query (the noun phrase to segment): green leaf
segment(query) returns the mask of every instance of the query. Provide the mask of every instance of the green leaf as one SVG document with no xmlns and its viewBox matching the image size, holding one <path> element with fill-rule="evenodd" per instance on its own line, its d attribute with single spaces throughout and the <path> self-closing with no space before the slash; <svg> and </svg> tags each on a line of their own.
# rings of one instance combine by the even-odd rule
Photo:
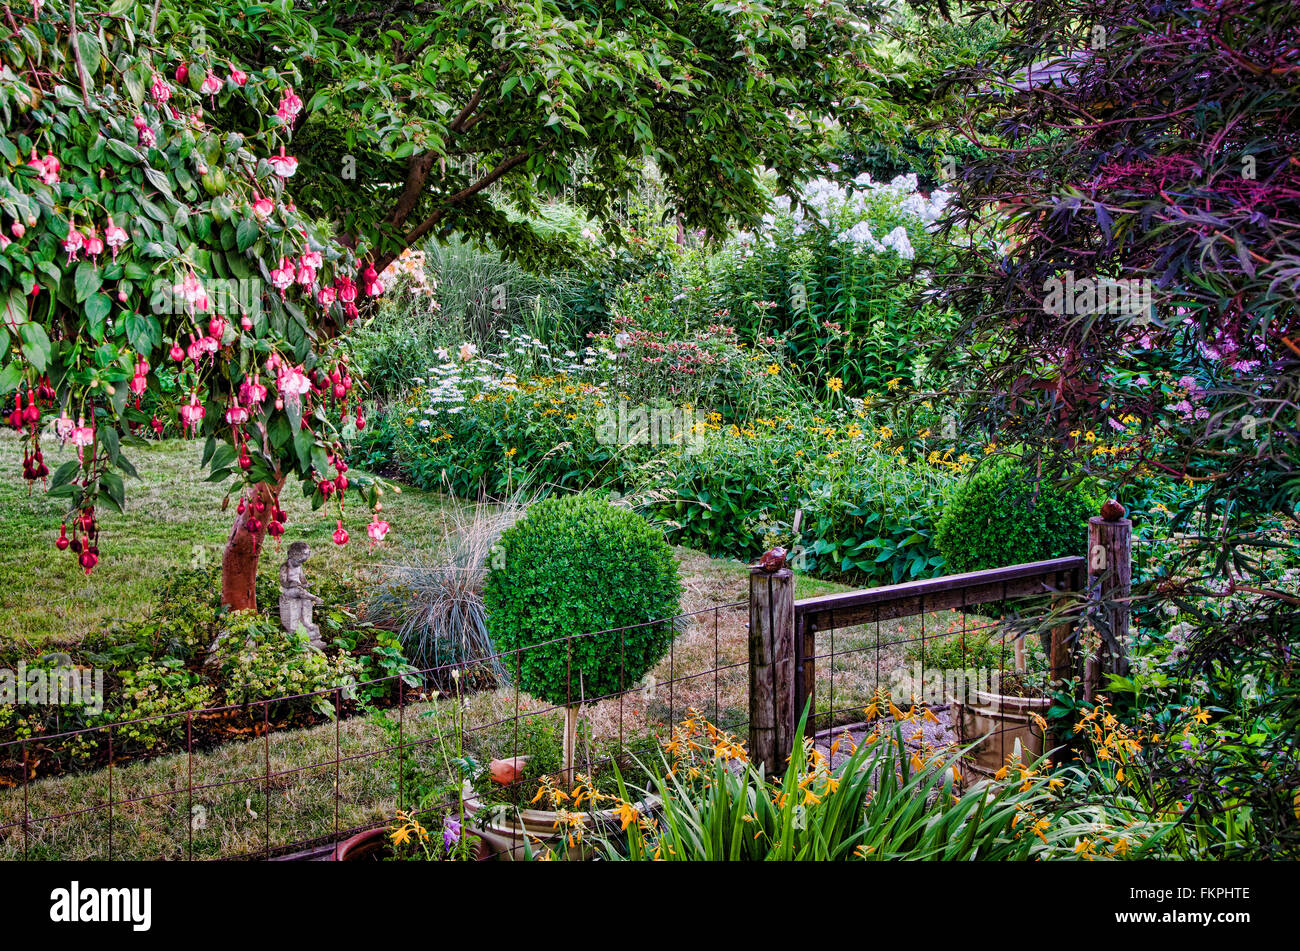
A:
<svg viewBox="0 0 1300 951">
<path fill-rule="evenodd" d="M 79 264 L 75 273 L 74 281 L 77 303 L 83 302 L 98 290 L 102 283 L 102 275 L 98 267 L 90 261 L 84 261 Z"/>
<path fill-rule="evenodd" d="M 238 225 L 236 231 L 236 244 L 238 251 L 244 252 L 256 242 L 260 233 L 260 228 L 255 219 L 244 219 Z"/>
<path fill-rule="evenodd" d="M 103 340 L 104 336 L 105 321 L 112 307 L 109 297 L 102 293 L 96 293 L 85 303 L 85 314 L 87 319 L 89 331 L 94 339 L 98 342 Z"/>
<path fill-rule="evenodd" d="M 38 373 L 43 373 L 49 364 L 51 349 L 50 341 L 43 327 L 35 323 L 26 323 L 20 327 L 19 334 L 23 342 L 23 351 L 24 355 Z"/>
</svg>

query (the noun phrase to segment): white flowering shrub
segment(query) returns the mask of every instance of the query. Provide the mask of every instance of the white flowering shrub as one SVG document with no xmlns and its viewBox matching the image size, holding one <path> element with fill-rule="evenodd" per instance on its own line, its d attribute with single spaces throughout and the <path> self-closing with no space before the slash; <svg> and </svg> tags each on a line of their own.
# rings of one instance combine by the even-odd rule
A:
<svg viewBox="0 0 1300 951">
<path fill-rule="evenodd" d="M 716 318 L 732 322 L 747 337 L 777 336 L 784 340 L 789 360 L 809 379 L 839 379 L 853 392 L 883 390 L 890 379 L 900 378 L 922 386 L 938 381 L 925 381 L 925 344 L 951 325 L 950 312 L 918 299 L 932 270 L 946 265 L 946 247 L 935 232 L 949 196 L 940 189 L 927 194 L 918 190 L 916 175 L 901 176 L 885 184 L 861 174 L 847 187 L 826 179 L 810 181 L 798 203 L 780 197 L 757 231 L 741 232 L 728 242 L 711 266 L 711 302 Z"/>
</svg>

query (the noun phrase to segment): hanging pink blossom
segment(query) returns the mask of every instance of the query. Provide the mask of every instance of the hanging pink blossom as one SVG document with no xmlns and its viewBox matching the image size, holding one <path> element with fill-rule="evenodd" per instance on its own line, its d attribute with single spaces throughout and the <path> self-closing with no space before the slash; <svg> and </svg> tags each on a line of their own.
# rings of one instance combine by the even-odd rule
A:
<svg viewBox="0 0 1300 951">
<path fill-rule="evenodd" d="M 318 293 L 318 300 L 321 306 L 328 307 L 334 303 L 337 297 L 337 291 L 332 287 L 322 287 Z"/>
<path fill-rule="evenodd" d="M 332 536 L 334 543 L 340 546 L 346 545 L 349 540 L 349 534 L 343 527 L 341 520 L 337 520 L 337 527 Z"/>
<path fill-rule="evenodd" d="M 230 64 L 230 80 L 236 87 L 242 87 L 246 84 L 248 77 L 245 72 L 237 68 L 232 64 Z"/>
<path fill-rule="evenodd" d="M 221 81 L 210 70 L 206 75 L 201 85 L 200 90 L 200 94 L 212 96 L 221 89 Z"/>
<path fill-rule="evenodd" d="M 249 410 L 237 402 L 229 407 L 225 415 L 226 422 L 231 425 L 238 425 L 247 422 L 250 417 Z"/>
<path fill-rule="evenodd" d="M 151 94 L 156 103 L 160 105 L 166 103 L 171 97 L 171 89 L 161 74 L 155 72 L 152 77 Z"/>
<path fill-rule="evenodd" d="M 273 285 L 282 292 L 295 282 L 296 270 L 292 261 L 289 257 L 283 255 L 279 267 L 271 270 L 270 274 Z"/>
<path fill-rule="evenodd" d="M 118 249 L 127 243 L 128 239 L 127 232 L 119 226 L 115 225 L 111 216 L 109 216 L 105 233 L 105 241 L 112 254 L 115 262 Z"/>
<path fill-rule="evenodd" d="M 258 221 L 263 223 L 269 219 L 274 210 L 274 201 L 268 197 L 261 197 L 254 193 L 255 200 L 252 205 L 252 210 L 254 215 Z"/>
<path fill-rule="evenodd" d="M 303 107 L 303 101 L 293 91 L 291 86 L 283 90 L 281 101 L 275 115 L 287 124 L 291 124 Z"/>
<path fill-rule="evenodd" d="M 61 166 L 57 159 L 49 152 L 44 159 L 39 159 L 33 147 L 28 165 L 36 170 L 41 181 L 47 185 L 53 185 L 58 183 Z"/>
<path fill-rule="evenodd" d="M 85 238 L 84 247 L 85 253 L 92 257 L 97 257 L 104 249 L 104 243 L 92 223 L 87 229 Z"/>
<path fill-rule="evenodd" d="M 281 394 L 293 398 L 299 397 L 311 390 L 311 382 L 300 367 L 287 367 L 278 374 L 276 385 Z"/>
<path fill-rule="evenodd" d="M 372 547 L 377 544 L 382 543 L 390 528 L 388 521 L 381 520 L 377 512 L 368 526 L 367 531 L 370 538 Z"/>
<path fill-rule="evenodd" d="M 67 253 L 67 263 L 69 264 L 75 259 L 82 248 L 84 243 L 83 235 L 70 223 L 68 235 L 62 242 L 62 246 Z"/>
<path fill-rule="evenodd" d="M 200 311 L 206 310 L 208 306 L 208 299 L 205 289 L 195 273 L 191 269 L 182 282 L 173 286 L 173 294 L 182 299 L 191 311 L 196 309 Z"/>
<path fill-rule="evenodd" d="M 184 430 L 196 429 L 204 418 L 206 411 L 196 392 L 192 392 L 188 402 L 180 407 L 179 413 Z"/>
<path fill-rule="evenodd" d="M 257 406 L 265 400 L 267 393 L 267 388 L 260 383 L 260 375 L 255 373 L 251 380 L 246 379 L 240 389 L 240 396 L 242 401 L 250 406 Z"/>
<path fill-rule="evenodd" d="M 70 433 L 70 440 L 77 448 L 79 461 L 84 462 L 84 448 L 93 444 L 94 440 L 94 431 L 93 426 L 86 426 L 83 418 L 79 416 L 77 425 Z"/>
<path fill-rule="evenodd" d="M 275 174 L 283 178 L 288 178 L 293 176 L 297 169 L 298 165 L 298 160 L 294 157 L 285 155 L 285 151 L 282 145 L 278 156 L 271 156 L 268 160 Z"/>
<path fill-rule="evenodd" d="M 65 412 L 55 421 L 54 426 L 55 433 L 61 444 L 66 444 L 70 437 L 75 427 L 75 423 Z"/>
</svg>

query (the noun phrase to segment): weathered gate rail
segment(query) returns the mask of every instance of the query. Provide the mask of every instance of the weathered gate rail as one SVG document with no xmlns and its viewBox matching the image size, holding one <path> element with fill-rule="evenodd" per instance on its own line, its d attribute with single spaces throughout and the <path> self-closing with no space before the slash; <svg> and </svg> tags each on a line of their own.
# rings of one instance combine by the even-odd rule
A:
<svg viewBox="0 0 1300 951">
<path fill-rule="evenodd" d="M 787 567 L 770 574 L 757 567 L 751 570 L 750 607 L 750 713 L 749 742 L 752 760 L 772 770 L 782 769 L 791 751 L 800 715 L 808 709 L 810 726 L 815 709 L 816 632 L 1038 595 L 1058 596 L 1085 590 L 1085 577 L 1098 583 L 1088 585 L 1093 597 L 1114 592 L 1106 566 L 1120 560 L 1103 553 L 1090 558 L 1066 557 L 798 600 L 794 599 L 794 577 Z M 1052 679 L 1069 677 L 1074 666 L 1071 652 L 1072 624 L 1063 622 L 1052 629 L 1049 654 Z"/>
</svg>

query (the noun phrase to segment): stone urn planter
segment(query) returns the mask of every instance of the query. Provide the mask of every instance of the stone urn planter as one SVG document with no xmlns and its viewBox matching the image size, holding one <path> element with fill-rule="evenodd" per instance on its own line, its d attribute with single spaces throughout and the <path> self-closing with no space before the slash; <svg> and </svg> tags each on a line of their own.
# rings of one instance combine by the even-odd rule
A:
<svg viewBox="0 0 1300 951">
<path fill-rule="evenodd" d="M 961 744 L 976 744 L 967 755 L 966 765 L 978 773 L 991 777 L 1006 764 L 1008 755 L 1014 755 L 1018 746 L 1020 760 L 1028 764 L 1044 754 L 1044 733 L 1032 715 L 1044 718 L 1052 703 L 1051 697 L 1023 696 L 975 690 L 973 700 L 951 700 L 956 730 Z"/>
<path fill-rule="evenodd" d="M 467 830 L 473 822 L 473 833 L 479 836 L 489 856 L 508 861 L 525 861 L 529 850 L 536 856 L 539 841 L 547 846 L 555 846 L 568 831 L 557 828 L 558 813 L 554 811 L 515 807 L 503 804 L 486 803 L 466 780 L 463 791 Z M 614 809 L 588 811 L 583 835 L 596 831 L 620 830 L 622 822 Z M 569 859 L 578 860 L 591 857 L 592 849 L 580 842 L 565 850 Z M 642 816 L 646 815 L 659 805 L 659 796 L 651 796 L 635 804 Z"/>
</svg>

